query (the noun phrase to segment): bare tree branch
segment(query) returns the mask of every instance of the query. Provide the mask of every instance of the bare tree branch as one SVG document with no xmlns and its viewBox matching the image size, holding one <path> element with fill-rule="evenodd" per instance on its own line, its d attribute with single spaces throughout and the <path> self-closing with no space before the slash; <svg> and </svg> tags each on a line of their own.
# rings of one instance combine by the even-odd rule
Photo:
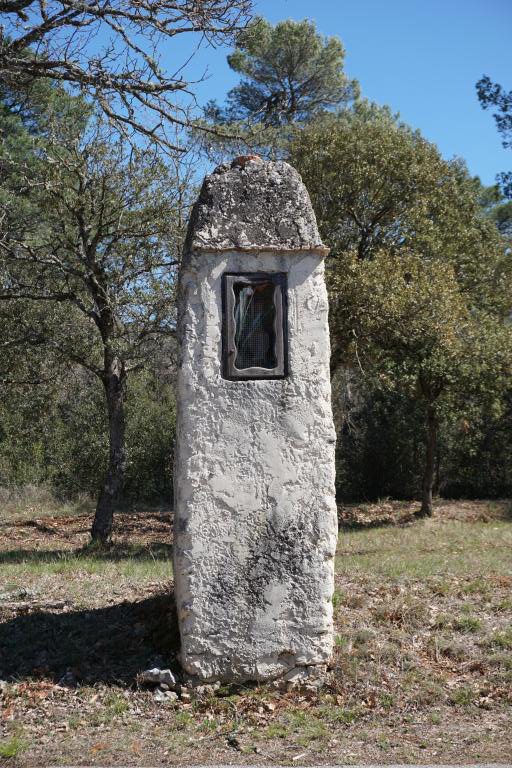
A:
<svg viewBox="0 0 512 768">
<path fill-rule="evenodd" d="M 194 101 L 190 90 L 195 81 L 186 77 L 184 69 L 194 54 L 168 72 L 161 63 L 162 53 L 177 35 L 190 34 L 193 38 L 191 51 L 204 43 L 212 46 L 231 41 L 236 34 L 248 25 L 253 0 L 114 0 L 108 3 L 90 0 L 0 0 L 0 10 L 6 22 L 0 27 L 0 83 L 17 89 L 29 86 L 35 79 L 44 78 L 78 87 L 82 93 L 100 106 L 111 123 L 125 137 L 141 136 L 173 153 L 182 151 L 178 142 L 169 135 L 171 125 L 189 127 L 193 122 L 190 111 Z M 178 93 L 188 97 L 189 103 L 175 100 Z"/>
</svg>

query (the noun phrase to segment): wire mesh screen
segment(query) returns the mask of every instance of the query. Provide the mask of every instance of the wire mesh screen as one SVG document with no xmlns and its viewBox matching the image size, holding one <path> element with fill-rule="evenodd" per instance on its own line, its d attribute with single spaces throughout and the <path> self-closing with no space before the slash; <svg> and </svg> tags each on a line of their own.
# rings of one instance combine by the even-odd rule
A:
<svg viewBox="0 0 512 768">
<path fill-rule="evenodd" d="M 274 285 L 268 281 L 249 285 L 245 283 L 235 283 L 234 287 L 235 303 L 234 311 L 235 323 L 235 342 L 237 353 L 234 366 L 239 370 L 255 367 L 273 369 L 277 363 L 275 348 L 275 334 L 274 325 L 276 309 L 274 303 Z"/>
</svg>

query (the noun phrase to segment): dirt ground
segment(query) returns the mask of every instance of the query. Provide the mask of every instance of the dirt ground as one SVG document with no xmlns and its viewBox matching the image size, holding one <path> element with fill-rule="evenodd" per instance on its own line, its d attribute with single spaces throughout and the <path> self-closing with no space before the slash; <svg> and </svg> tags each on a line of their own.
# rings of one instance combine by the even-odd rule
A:
<svg viewBox="0 0 512 768">
<path fill-rule="evenodd" d="M 83 507 L 12 509 L 0 516 L 0 761 L 23 766 L 58 764 L 155 766 L 159 764 L 272 763 L 299 765 L 326 763 L 415 763 L 510 762 L 512 758 L 512 511 L 510 502 L 438 502 L 432 520 L 416 521 L 414 503 L 389 502 L 341 507 L 334 600 L 336 646 L 327 682 L 319 691 L 282 690 L 273 685 L 232 686 L 199 696 L 186 692 L 176 701 L 156 701 L 153 689 L 139 685 L 137 675 L 150 665 L 169 666 L 177 672 L 178 633 L 173 612 L 170 515 L 167 509 L 139 509 L 117 515 L 114 546 L 106 553 L 87 547 L 91 511 Z"/>
</svg>

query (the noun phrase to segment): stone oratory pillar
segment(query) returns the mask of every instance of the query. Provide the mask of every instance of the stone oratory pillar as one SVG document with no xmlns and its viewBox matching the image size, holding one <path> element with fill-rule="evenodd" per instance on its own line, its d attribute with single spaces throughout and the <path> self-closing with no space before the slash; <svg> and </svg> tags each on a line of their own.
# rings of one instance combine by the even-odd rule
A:
<svg viewBox="0 0 512 768">
<path fill-rule="evenodd" d="M 179 359 L 177 397 L 177 440 L 175 470 L 175 591 L 181 638 L 181 662 L 186 673 L 205 681 L 264 680 L 305 673 L 328 662 L 333 645 L 332 602 L 337 520 L 334 491 L 334 456 L 335 438 L 330 399 L 328 308 L 323 259 L 327 251 L 320 239 L 309 196 L 297 172 L 285 162 L 267 162 L 250 155 L 219 167 L 206 178 L 192 213 L 179 282 Z"/>
</svg>

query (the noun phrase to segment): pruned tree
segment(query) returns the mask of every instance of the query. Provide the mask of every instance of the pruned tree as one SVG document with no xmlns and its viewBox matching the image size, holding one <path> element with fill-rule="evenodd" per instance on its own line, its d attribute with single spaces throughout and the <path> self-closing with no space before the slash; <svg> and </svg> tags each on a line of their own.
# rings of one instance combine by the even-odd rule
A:
<svg viewBox="0 0 512 768">
<path fill-rule="evenodd" d="M 44 79 L 72 87 L 99 106 L 112 124 L 126 137 L 138 136 L 157 142 L 171 152 L 180 151 L 182 146 L 175 139 L 174 128 L 190 125 L 189 106 L 193 100 L 193 80 L 186 76 L 186 66 L 194 51 L 203 41 L 211 45 L 227 42 L 249 22 L 252 0 L 142 0 L 136 3 L 125 0 L 103 3 L 74 0 L 0 0 L 0 11 L 5 22 L 0 28 L 0 81 L 16 89 L 28 89 L 36 81 Z M 175 38 L 187 34 L 192 36 L 190 52 L 182 62 L 173 61 L 170 67 L 163 64 L 164 54 Z"/>
</svg>

